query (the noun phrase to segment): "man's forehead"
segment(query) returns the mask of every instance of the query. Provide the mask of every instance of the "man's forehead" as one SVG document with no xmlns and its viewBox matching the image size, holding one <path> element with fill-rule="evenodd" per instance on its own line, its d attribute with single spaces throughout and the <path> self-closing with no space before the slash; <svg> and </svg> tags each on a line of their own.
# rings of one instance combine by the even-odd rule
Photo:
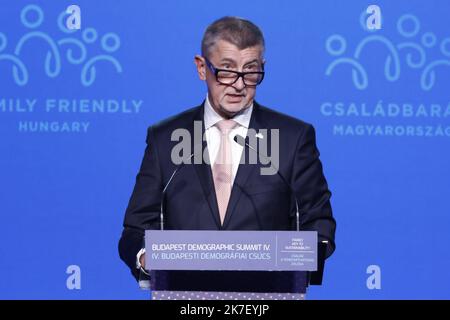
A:
<svg viewBox="0 0 450 320">
<path fill-rule="evenodd" d="M 237 62 L 243 60 L 245 60 L 249 62 L 253 60 L 259 61 L 262 57 L 262 48 L 260 45 L 249 47 L 244 49 L 240 49 L 235 45 L 226 41 L 220 40 L 213 47 L 211 53 L 215 58 L 221 61 Z"/>
</svg>

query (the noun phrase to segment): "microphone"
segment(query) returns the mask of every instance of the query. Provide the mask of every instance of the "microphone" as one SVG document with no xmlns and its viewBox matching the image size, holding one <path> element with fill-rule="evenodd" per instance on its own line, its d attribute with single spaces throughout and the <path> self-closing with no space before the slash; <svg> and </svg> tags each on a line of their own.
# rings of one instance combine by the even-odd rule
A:
<svg viewBox="0 0 450 320">
<path fill-rule="evenodd" d="M 274 168 L 281 179 L 288 187 L 293 197 L 294 197 L 296 210 L 296 231 L 299 231 L 300 225 L 300 218 L 298 202 L 297 198 L 294 191 L 291 186 L 275 166 L 273 166 L 271 160 L 266 157 L 258 152 L 258 150 L 253 147 L 246 141 L 248 137 L 245 138 L 240 135 L 236 135 L 233 140 L 240 145 L 244 147 L 246 147 L 253 151 L 259 156 L 263 158 Z"/>
<path fill-rule="evenodd" d="M 164 206 L 165 194 L 174 177 L 186 163 L 188 161 L 195 155 L 195 151 L 187 158 L 187 161 L 183 161 L 182 163 L 178 164 L 170 177 L 168 181 L 165 185 L 162 192 L 160 208 L 160 230 L 164 231 Z M 149 273 L 145 269 L 142 265 L 139 274 L 139 284 L 142 289 L 149 289 L 151 286 L 150 281 L 151 277 Z M 145 236 L 143 242 L 143 248 L 145 248 Z M 193 149 L 195 150 L 195 145 Z"/>
<path fill-rule="evenodd" d="M 184 161 L 177 165 L 177 166 L 170 177 L 168 181 L 165 185 L 162 192 L 160 210 L 160 230 L 164 230 L 164 204 L 165 194 L 168 188 L 176 174 L 180 171 L 181 167 L 182 169 L 188 160 L 189 162 L 194 155 L 195 155 L 195 150 L 194 152 L 190 154 L 186 161 Z"/>
<path fill-rule="evenodd" d="M 300 218 L 298 202 L 297 198 L 294 191 L 290 185 L 284 177 L 275 166 L 273 166 L 271 162 L 268 158 L 261 154 L 253 147 L 247 142 L 247 139 L 239 135 L 234 136 L 234 141 L 244 147 L 246 147 L 253 151 L 260 156 L 270 164 L 272 168 L 274 168 L 281 179 L 288 187 L 295 200 L 296 212 L 296 231 L 301 231 L 299 230 L 300 224 Z M 318 270 L 310 272 L 308 276 L 308 283 L 311 285 L 321 285 L 322 283 L 324 268 L 326 249 L 328 245 L 329 241 L 327 240 L 321 240 L 318 245 Z"/>
</svg>

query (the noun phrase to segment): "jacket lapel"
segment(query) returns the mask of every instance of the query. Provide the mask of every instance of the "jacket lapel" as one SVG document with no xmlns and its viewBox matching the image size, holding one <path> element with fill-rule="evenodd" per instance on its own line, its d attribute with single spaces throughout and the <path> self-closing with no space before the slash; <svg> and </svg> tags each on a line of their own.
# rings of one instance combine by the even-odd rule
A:
<svg viewBox="0 0 450 320">
<path fill-rule="evenodd" d="M 205 127 L 203 119 L 204 117 L 204 103 L 203 103 L 194 117 L 193 126 L 189 129 L 191 133 L 191 137 L 194 137 L 195 133 L 194 123 L 197 121 L 202 125 L 201 136 L 202 139 L 201 148 L 199 148 L 199 144 L 194 143 L 195 139 L 193 139 L 192 146 L 195 153 L 194 158 L 201 159 L 201 162 L 193 165 L 198 176 L 205 196 L 205 198 L 208 203 L 210 210 L 218 229 L 222 228 L 221 227 L 220 222 L 220 217 L 216 198 L 214 184 L 213 180 L 211 167 L 208 162 L 204 161 L 203 156 L 208 157 L 209 153 L 207 149 L 207 142 L 203 139 L 205 131 Z"/>
</svg>

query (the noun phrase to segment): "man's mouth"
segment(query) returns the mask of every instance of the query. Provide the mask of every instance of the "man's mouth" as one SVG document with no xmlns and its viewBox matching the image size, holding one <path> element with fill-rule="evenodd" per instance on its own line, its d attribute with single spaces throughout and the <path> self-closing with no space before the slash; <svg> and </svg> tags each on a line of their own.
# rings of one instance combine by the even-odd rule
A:
<svg viewBox="0 0 450 320">
<path fill-rule="evenodd" d="M 240 102 L 244 97 L 244 95 L 227 94 L 227 97 L 230 102 Z"/>
</svg>

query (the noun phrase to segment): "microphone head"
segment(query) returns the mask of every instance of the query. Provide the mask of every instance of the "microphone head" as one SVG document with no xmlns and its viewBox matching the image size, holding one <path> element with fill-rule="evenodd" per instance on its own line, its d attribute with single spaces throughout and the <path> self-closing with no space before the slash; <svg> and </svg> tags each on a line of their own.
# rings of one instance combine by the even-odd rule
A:
<svg viewBox="0 0 450 320">
<path fill-rule="evenodd" d="M 234 141 L 242 146 L 245 146 L 246 142 L 246 140 L 243 136 L 239 135 L 235 135 L 234 137 Z"/>
</svg>

